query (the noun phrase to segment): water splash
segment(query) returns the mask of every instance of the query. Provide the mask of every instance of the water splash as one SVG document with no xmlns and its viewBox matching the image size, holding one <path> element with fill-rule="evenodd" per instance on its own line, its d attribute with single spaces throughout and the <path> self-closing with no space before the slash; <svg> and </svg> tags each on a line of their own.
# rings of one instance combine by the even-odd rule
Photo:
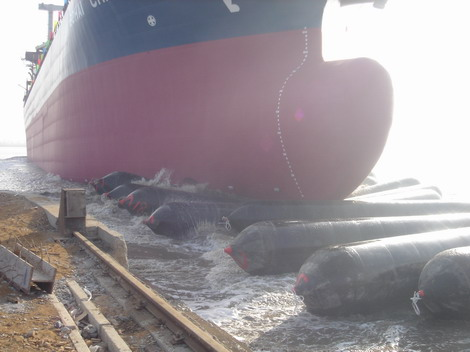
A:
<svg viewBox="0 0 470 352">
<path fill-rule="evenodd" d="M 183 304 L 204 318 L 212 321 L 239 339 L 248 343 L 252 350 L 281 352 L 342 351 L 408 351 L 431 350 L 435 351 L 470 350 L 470 342 L 468 338 L 469 322 L 422 323 L 411 309 L 371 315 L 333 318 L 315 316 L 307 312 L 301 300 L 290 291 L 295 281 L 296 273 L 270 276 L 250 276 L 240 268 L 222 251 L 233 239 L 212 224 L 200 224 L 194 235 L 183 242 L 155 234 L 142 223 L 143 217 L 134 217 L 115 205 L 115 201 L 103 198 L 85 185 L 62 180 L 54 175 L 49 175 L 28 162 L 26 158 L 0 159 L 0 188 L 16 192 L 42 193 L 54 201 L 59 200 L 61 187 L 86 187 L 87 212 L 112 229 L 124 234 L 128 246 L 130 271 L 154 286 L 173 303 Z M 168 173 L 163 171 L 153 180 L 158 184 L 169 184 Z"/>
</svg>

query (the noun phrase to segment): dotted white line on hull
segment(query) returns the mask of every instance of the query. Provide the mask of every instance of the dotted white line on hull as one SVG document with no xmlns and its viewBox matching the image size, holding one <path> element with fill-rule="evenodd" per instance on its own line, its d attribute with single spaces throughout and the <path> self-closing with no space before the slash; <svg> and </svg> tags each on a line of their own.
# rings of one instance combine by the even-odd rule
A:
<svg viewBox="0 0 470 352">
<path fill-rule="evenodd" d="M 288 154 L 283 138 L 282 133 L 281 120 L 280 120 L 282 96 L 288 82 L 290 78 L 294 76 L 300 70 L 307 60 L 308 56 L 308 32 L 305 26 L 302 32 L 304 36 L 305 42 L 305 46 L 302 52 L 303 58 L 300 64 L 291 71 L 284 81 L 279 91 L 278 100 L 275 112 L 277 121 L 277 132 L 281 144 L 282 152 L 290 172 L 293 180 L 298 190 L 301 197 L 304 198 L 304 195 L 301 188 L 291 164 L 289 159 Z"/>
</svg>

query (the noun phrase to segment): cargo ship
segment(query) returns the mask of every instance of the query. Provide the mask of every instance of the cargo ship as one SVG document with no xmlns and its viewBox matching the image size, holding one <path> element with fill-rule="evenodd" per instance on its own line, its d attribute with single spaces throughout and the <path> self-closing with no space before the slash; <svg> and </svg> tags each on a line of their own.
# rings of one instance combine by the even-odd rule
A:
<svg viewBox="0 0 470 352">
<path fill-rule="evenodd" d="M 118 169 L 151 178 L 162 169 L 170 170 L 172 182 L 176 184 L 190 180 L 212 188 L 258 199 L 342 199 L 353 191 L 369 173 L 382 153 L 392 120 L 393 97 L 391 80 L 385 69 L 375 61 L 365 58 L 325 62 L 322 55 L 322 17 L 327 0 L 71 0 L 66 3 L 58 25 L 47 44 L 38 49 L 35 68 L 25 98 L 24 110 L 28 159 L 46 171 L 74 181 L 85 182 Z M 371 0 L 342 0 L 342 5 Z"/>
</svg>

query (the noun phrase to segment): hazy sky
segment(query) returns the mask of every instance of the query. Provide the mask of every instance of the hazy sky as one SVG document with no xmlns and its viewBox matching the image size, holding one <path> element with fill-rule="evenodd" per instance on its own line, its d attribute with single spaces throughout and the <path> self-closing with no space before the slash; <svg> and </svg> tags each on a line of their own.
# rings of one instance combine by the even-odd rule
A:
<svg viewBox="0 0 470 352">
<path fill-rule="evenodd" d="M 469 87 L 470 77 L 470 0 L 389 0 L 385 10 L 379 10 L 370 6 L 348 7 L 340 10 L 336 3 L 332 0 L 326 9 L 324 35 L 324 55 L 327 60 L 363 56 L 372 57 L 384 65 L 392 76 L 395 94 L 394 122 L 386 148 L 376 170 L 392 177 L 402 175 L 420 177 L 431 182 L 459 180 L 464 184 L 470 179 L 470 168 L 467 164 L 470 141 L 469 135 L 470 119 Z M 0 105 L 0 142 L 11 142 L 24 141 L 22 109 L 23 86 L 27 76 L 26 64 L 20 60 L 26 50 L 34 50 L 35 46 L 45 40 L 47 29 L 47 12 L 37 10 L 39 2 L 63 4 L 63 1 L 12 0 L 5 2 L 0 13 L 1 56 Z"/>
<path fill-rule="evenodd" d="M 34 51 L 36 46 L 47 39 L 47 29 L 48 17 L 47 12 L 38 10 L 38 4 L 43 2 L 63 5 L 63 1 L 11 0 L 4 3 L 0 12 L 0 33 L 2 53 L 0 59 L 0 142 L 24 142 L 23 105 L 22 100 L 25 90 L 18 85 L 25 86 L 27 71 L 25 64 L 21 59 L 26 51 Z"/>
<path fill-rule="evenodd" d="M 470 49 L 470 0 L 388 0 L 385 11 L 370 8 L 349 7 L 339 13 L 336 5 L 328 7 L 327 15 L 334 19 L 324 31 L 324 36 L 329 35 L 335 38 L 324 49 L 324 54 L 333 58 L 344 57 L 370 56 L 385 66 L 391 75 L 394 86 L 394 121 L 385 150 L 375 169 L 376 173 L 389 178 L 402 177 L 412 177 L 447 188 L 452 193 L 463 187 L 461 192 L 470 197 L 470 167 L 467 162 L 470 149 Z"/>
</svg>

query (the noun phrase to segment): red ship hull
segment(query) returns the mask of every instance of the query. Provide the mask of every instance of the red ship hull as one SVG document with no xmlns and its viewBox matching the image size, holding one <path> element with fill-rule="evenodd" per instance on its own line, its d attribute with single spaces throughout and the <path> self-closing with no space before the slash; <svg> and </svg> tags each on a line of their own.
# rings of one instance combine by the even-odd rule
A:
<svg viewBox="0 0 470 352">
<path fill-rule="evenodd" d="M 355 189 L 373 168 L 383 149 L 391 123 L 392 111 L 392 88 L 388 75 L 380 65 L 368 59 L 357 59 L 338 62 L 323 62 L 321 55 L 321 31 L 316 28 L 201 42 L 134 54 L 97 64 L 70 76 L 59 83 L 27 128 L 28 156 L 36 164 L 48 171 L 76 181 L 90 180 L 116 170 L 127 171 L 152 178 L 162 167 L 172 171 L 172 182 L 190 178 L 214 188 L 255 198 L 270 199 L 341 199 Z"/>
</svg>

